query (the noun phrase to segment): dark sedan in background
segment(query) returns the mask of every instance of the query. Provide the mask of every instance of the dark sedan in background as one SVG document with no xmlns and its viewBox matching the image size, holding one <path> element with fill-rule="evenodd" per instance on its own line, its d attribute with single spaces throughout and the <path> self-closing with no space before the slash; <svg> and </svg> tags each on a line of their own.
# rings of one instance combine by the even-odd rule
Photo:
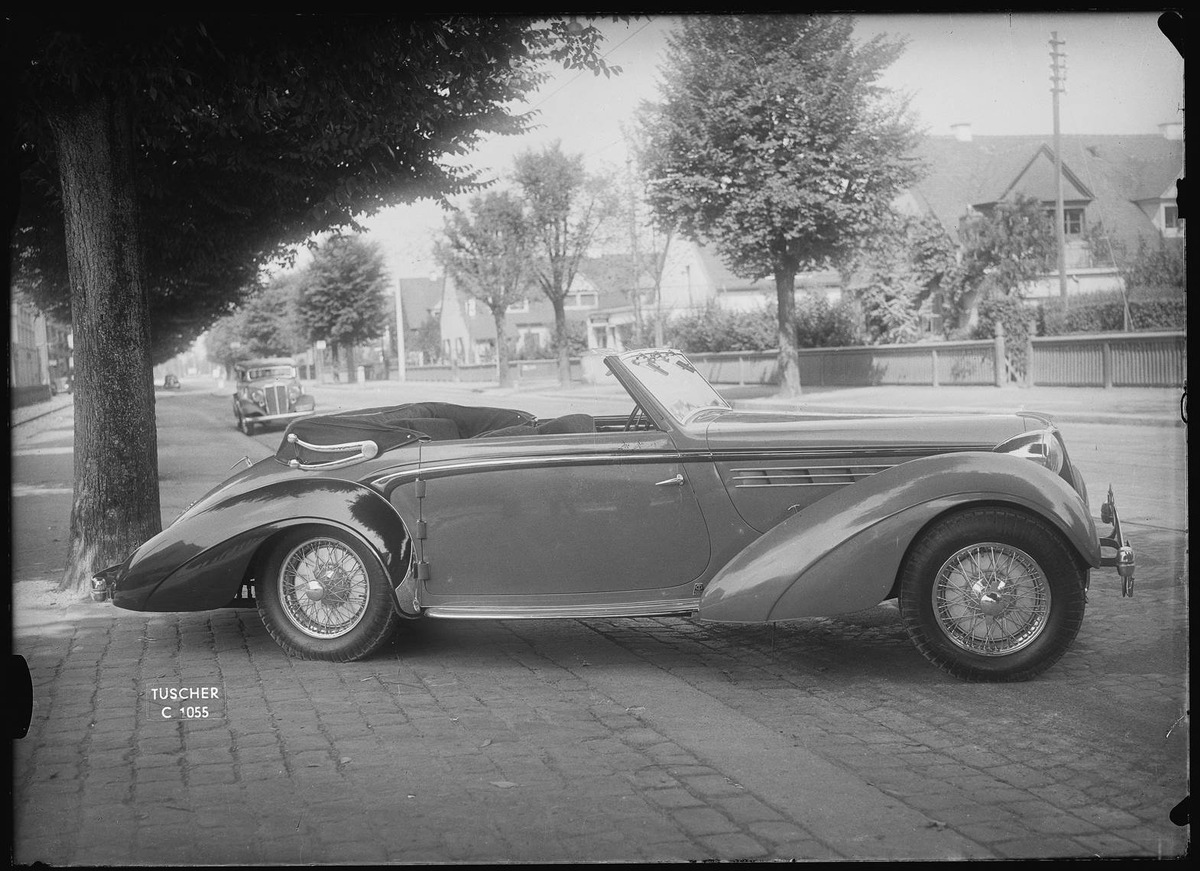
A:
<svg viewBox="0 0 1200 871">
<path fill-rule="evenodd" d="M 296 366 L 289 359 L 264 359 L 241 362 L 235 365 L 236 391 L 233 397 L 233 409 L 238 428 L 250 436 L 258 426 L 274 423 L 284 423 L 315 413 L 314 398 L 304 393 L 299 381 Z"/>
</svg>

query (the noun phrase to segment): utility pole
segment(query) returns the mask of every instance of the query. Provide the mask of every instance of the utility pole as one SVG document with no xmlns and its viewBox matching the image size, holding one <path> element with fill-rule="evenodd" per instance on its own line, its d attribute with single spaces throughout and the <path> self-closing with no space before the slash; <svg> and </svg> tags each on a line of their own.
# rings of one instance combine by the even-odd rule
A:
<svg viewBox="0 0 1200 871">
<path fill-rule="evenodd" d="M 1058 47 L 1065 45 L 1065 40 L 1059 40 L 1056 31 L 1051 34 L 1050 44 L 1051 50 L 1051 57 L 1053 109 L 1053 124 L 1056 190 L 1056 208 L 1055 219 L 1060 296 L 1066 301 L 1067 296 L 1063 187 L 1060 122 L 1060 106 L 1059 93 L 1065 93 L 1066 69 L 1066 53 L 1060 51 Z"/>
</svg>

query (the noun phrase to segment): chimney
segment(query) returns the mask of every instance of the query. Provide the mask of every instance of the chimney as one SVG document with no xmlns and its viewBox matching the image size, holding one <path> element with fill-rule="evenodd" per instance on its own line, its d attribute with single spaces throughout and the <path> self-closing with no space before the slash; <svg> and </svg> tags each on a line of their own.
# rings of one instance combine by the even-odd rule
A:
<svg viewBox="0 0 1200 871">
<path fill-rule="evenodd" d="M 972 133 L 970 123 L 963 122 L 950 125 L 951 129 L 957 141 L 964 142 L 968 142 L 972 141 Z"/>
<path fill-rule="evenodd" d="M 1172 141 L 1178 141 L 1183 139 L 1183 126 L 1182 122 L 1175 121 L 1158 125 L 1165 139 Z"/>
</svg>

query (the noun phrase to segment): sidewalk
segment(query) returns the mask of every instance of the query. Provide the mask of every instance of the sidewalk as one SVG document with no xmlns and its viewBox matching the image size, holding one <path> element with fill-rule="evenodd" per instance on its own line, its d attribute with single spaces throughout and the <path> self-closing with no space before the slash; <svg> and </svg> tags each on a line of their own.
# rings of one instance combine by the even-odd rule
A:
<svg viewBox="0 0 1200 871">
<path fill-rule="evenodd" d="M 798 400 L 780 398 L 774 385 L 715 385 L 718 392 L 740 410 L 777 410 L 829 415 L 1040 412 L 1056 422 L 1181 426 L 1181 388 L 1010 387 L 901 385 L 839 388 L 820 387 L 806 388 Z M 418 385 L 432 397 L 440 391 L 479 394 L 481 403 L 494 402 L 498 397 L 585 398 L 623 400 L 627 395 L 620 385 L 609 378 L 601 384 L 574 383 L 565 387 L 553 381 L 522 382 L 502 389 L 496 382 L 403 382 L 409 390 Z M 364 404 L 380 404 L 390 390 L 401 388 L 401 382 L 372 381 L 361 384 L 305 384 L 320 400 L 321 394 L 348 399 L 361 391 Z"/>
<path fill-rule="evenodd" d="M 72 405 L 74 400 L 74 393 L 60 393 L 45 401 L 24 406 L 10 409 L 10 428 L 20 425 L 44 416 L 62 408 Z"/>
<path fill-rule="evenodd" d="M 1055 422 L 1184 426 L 1181 411 L 1182 390 L 1175 388 L 1010 387 L 966 386 L 881 386 L 840 388 L 808 387 L 797 400 L 780 398 L 774 385 L 715 385 L 718 392 L 739 409 L 792 411 L 828 415 L 1040 412 Z M 493 402 L 495 397 L 536 395 L 543 398 L 624 400 L 626 393 L 620 385 L 610 380 L 599 385 L 574 382 L 566 388 L 553 381 L 524 382 L 502 389 L 496 382 L 372 381 L 361 383 L 325 383 L 305 382 L 304 387 L 318 397 L 318 408 L 334 405 L 347 408 L 389 404 L 393 391 L 419 389 L 432 397 L 441 392 L 479 394 L 481 403 Z M 15 427 L 72 404 L 74 394 L 59 394 L 48 401 L 10 410 L 10 427 Z M 213 393 L 226 393 L 214 386 Z"/>
<path fill-rule="evenodd" d="M 1012 387 L 916 386 L 876 386 L 852 388 L 817 388 L 809 391 L 797 401 L 781 400 L 776 396 L 756 396 L 738 400 L 729 395 L 743 387 L 721 392 L 738 407 L 761 409 L 798 409 L 805 412 L 843 414 L 982 413 L 1008 413 L 1026 411 L 1043 413 L 1056 422 L 1182 426 L 1181 407 L 1182 390 L 1167 388 Z"/>
</svg>

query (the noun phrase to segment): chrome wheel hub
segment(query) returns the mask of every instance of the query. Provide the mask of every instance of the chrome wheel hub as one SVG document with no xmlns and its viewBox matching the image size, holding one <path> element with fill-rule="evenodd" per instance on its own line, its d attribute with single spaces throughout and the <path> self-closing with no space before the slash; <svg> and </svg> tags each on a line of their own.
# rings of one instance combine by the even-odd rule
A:
<svg viewBox="0 0 1200 871">
<path fill-rule="evenodd" d="M 932 600 L 934 615 L 941 629 L 956 646 L 973 653 L 988 656 L 1011 654 L 1031 644 L 1044 630 L 1050 612 L 1051 596 L 1048 580 L 1040 567 L 1027 553 L 1011 545 L 993 542 L 985 542 L 962 548 L 948 558 L 939 571 L 933 585 Z"/>
</svg>

